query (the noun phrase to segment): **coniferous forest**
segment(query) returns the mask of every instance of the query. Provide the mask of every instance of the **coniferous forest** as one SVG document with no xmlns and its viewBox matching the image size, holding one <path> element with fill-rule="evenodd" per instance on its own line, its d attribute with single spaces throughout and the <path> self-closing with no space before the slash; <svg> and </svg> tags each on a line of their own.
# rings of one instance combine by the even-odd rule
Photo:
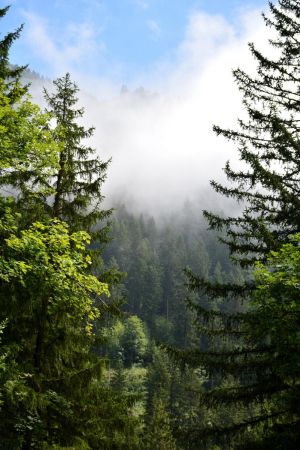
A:
<svg viewBox="0 0 300 450">
<path fill-rule="evenodd" d="M 257 70 L 252 76 L 240 68 L 232 72 L 243 102 L 244 114 L 233 130 L 214 125 L 214 132 L 230 142 L 242 164 L 236 170 L 228 160 L 224 169 L 226 182 L 211 181 L 212 187 L 221 198 L 228 198 L 237 205 L 232 216 L 213 207 L 204 211 L 187 200 L 181 211 L 158 216 L 133 211 L 122 197 L 113 204 L 104 202 L 103 188 L 111 161 L 103 159 L 90 143 L 95 130 L 82 125 L 85 112 L 78 101 L 79 89 L 68 72 L 50 83 L 24 66 L 11 65 L 10 53 L 15 41 L 22 38 L 22 27 L 0 36 L 0 412 L 0 450 L 78 450 L 82 449 L 125 450 L 214 450 L 249 449 L 296 450 L 300 448 L 300 135 L 299 116 L 300 94 L 300 1 L 280 0 L 263 15 L 267 32 L 273 30 L 270 45 L 276 50 L 272 58 L 262 53 L 251 43 L 249 48 Z M 30 83 L 40 87 L 45 107 L 36 104 L 30 94 Z M 13 8 L 3 7 L 0 11 L 0 21 L 13 12 Z"/>
</svg>

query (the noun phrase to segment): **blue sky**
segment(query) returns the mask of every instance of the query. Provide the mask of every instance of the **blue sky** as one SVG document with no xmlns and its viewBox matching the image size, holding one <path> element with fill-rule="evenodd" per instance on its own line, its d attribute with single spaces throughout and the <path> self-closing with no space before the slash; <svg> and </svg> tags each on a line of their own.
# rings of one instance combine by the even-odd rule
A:
<svg viewBox="0 0 300 450">
<path fill-rule="evenodd" d="M 170 59 L 184 38 L 189 16 L 198 11 L 214 15 L 221 15 L 231 23 L 235 22 L 239 13 L 243 10 L 266 7 L 266 0 L 76 0 L 10 0 L 11 10 L 1 24 L 1 32 L 15 27 L 21 23 L 25 24 L 23 36 L 14 46 L 11 59 L 16 63 L 28 63 L 31 68 L 45 75 L 56 76 L 56 70 L 51 64 L 51 51 L 64 49 L 76 69 L 80 70 L 80 64 L 84 64 L 86 70 L 92 75 L 122 79 L 126 82 L 134 77 L 136 73 L 148 71 L 160 61 Z M 46 43 L 38 36 L 37 26 L 52 40 Z M 78 50 L 80 38 L 83 42 L 82 47 Z M 79 52 L 76 67 L 76 51 Z"/>
</svg>

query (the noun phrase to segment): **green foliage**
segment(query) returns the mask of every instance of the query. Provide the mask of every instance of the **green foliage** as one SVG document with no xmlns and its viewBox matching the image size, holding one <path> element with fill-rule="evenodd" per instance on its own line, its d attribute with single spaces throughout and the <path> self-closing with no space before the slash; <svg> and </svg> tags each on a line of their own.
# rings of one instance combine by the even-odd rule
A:
<svg viewBox="0 0 300 450">
<path fill-rule="evenodd" d="M 6 362 L 5 362 L 7 355 L 4 353 L 3 352 L 1 348 L 0 359 L 0 380 L 3 380 L 3 374 L 7 369 Z M 0 326 L 0 345 L 1 343 L 1 337 L 5 324 L 6 323 L 1 323 Z M 2 382 L 0 385 L 0 409 L 1 411 L 2 403 Z"/>
<path fill-rule="evenodd" d="M 4 282 L 9 284 L 17 291 L 22 287 L 27 293 L 27 300 L 32 311 L 34 303 L 38 304 L 43 303 L 42 297 L 47 297 L 47 307 L 49 316 L 61 318 L 64 314 L 68 315 L 68 320 L 74 324 L 86 322 L 85 328 L 87 332 L 91 331 L 93 321 L 97 318 L 99 311 L 91 296 L 93 295 L 99 298 L 103 294 L 108 295 L 108 288 L 107 284 L 102 283 L 94 276 L 87 273 L 91 263 L 91 259 L 86 253 L 86 246 L 90 241 L 90 236 L 84 231 L 69 234 L 68 225 L 56 219 L 46 224 L 35 222 L 28 230 L 22 230 L 19 236 L 12 232 L 2 245 L 2 255 L 0 259 L 0 279 Z M 8 223 L 14 218 L 7 212 L 0 226 L 7 229 Z"/>
<path fill-rule="evenodd" d="M 137 363 L 142 363 L 148 348 L 148 339 L 144 324 L 141 319 L 136 316 L 129 316 L 128 318 L 116 321 L 112 328 L 109 330 L 107 347 L 108 357 L 109 355 L 113 360 L 121 361 L 127 368 Z"/>
<path fill-rule="evenodd" d="M 164 409 L 167 414 L 173 437 L 181 448 L 198 449 L 199 441 L 193 447 L 193 439 L 191 429 L 208 420 L 209 414 L 205 407 L 199 411 L 199 398 L 203 388 L 204 384 L 207 380 L 203 370 L 191 368 L 186 368 L 182 371 L 167 352 L 159 347 L 153 346 L 151 354 L 152 358 L 152 362 L 149 366 L 148 371 L 148 391 L 147 422 L 149 427 L 155 415 L 155 399 L 161 401 Z"/>
<path fill-rule="evenodd" d="M 146 448 L 150 450 L 176 450 L 177 448 L 176 443 L 172 435 L 170 420 L 169 416 L 165 408 L 163 401 L 156 394 L 153 401 L 153 415 L 150 422 L 149 427 L 147 438 L 148 443 Z"/>
<path fill-rule="evenodd" d="M 262 264 L 254 281 L 251 271 L 245 280 L 224 279 L 221 270 L 216 271 L 214 281 L 187 271 L 191 291 L 202 293 L 211 300 L 211 305 L 189 303 L 198 316 L 198 330 L 206 337 L 206 348 L 195 347 L 187 351 L 174 351 L 180 360 L 196 366 L 204 367 L 210 379 L 209 391 L 202 394 L 202 404 L 210 408 L 216 420 L 211 426 L 199 424 L 198 430 L 194 429 L 194 441 L 211 438 L 210 443 L 226 448 L 251 448 L 296 449 L 299 445 L 299 399 L 296 386 L 299 382 L 298 362 L 296 357 L 299 328 L 296 310 L 291 306 L 295 300 L 292 277 L 286 286 L 285 277 L 289 278 L 295 262 L 283 263 L 282 279 L 275 260 L 277 250 L 279 259 L 284 257 L 282 252 L 288 252 L 289 246 L 279 251 L 282 245 L 289 243 L 289 235 L 296 235 L 300 230 L 300 217 L 299 176 L 300 172 L 298 106 L 299 97 L 298 78 L 300 65 L 299 54 L 299 2 L 294 0 L 281 0 L 275 5 L 270 3 L 270 13 L 268 17 L 264 15 L 265 23 L 276 32 L 276 37 L 269 42 L 276 50 L 273 57 L 266 57 L 251 43 L 250 49 L 258 65 L 256 75 L 250 76 L 240 69 L 234 70 L 234 77 L 242 94 L 247 116 L 238 122 L 238 130 L 226 130 L 216 126 L 215 131 L 238 145 L 239 159 L 245 164 L 242 170 L 234 170 L 228 161 L 224 170 L 228 181 L 225 186 L 213 181 L 212 186 L 218 193 L 242 203 L 242 212 L 229 218 L 205 211 L 205 216 L 213 230 L 222 231 L 221 241 L 227 245 L 232 259 L 241 266 L 251 270 L 257 261 L 265 263 L 271 250 L 275 252 L 270 258 L 275 267 L 271 272 Z M 229 412 L 227 421 L 215 414 L 219 410 Z M 227 301 L 232 308 L 220 307 Z M 239 415 L 231 415 L 234 409 L 239 410 Z M 286 254 L 287 260 L 295 256 Z M 290 399 L 294 394 L 295 402 Z M 261 286 L 256 290 L 257 283 Z"/>
<path fill-rule="evenodd" d="M 7 324 L 3 338 L 4 348 L 8 348 L 7 361 L 21 374 L 14 380 L 7 380 L 4 385 L 4 415 L 1 420 L 1 438 L 9 445 L 13 441 L 15 446 L 24 439 L 29 439 L 31 443 L 47 440 L 50 434 L 52 439 L 60 440 L 64 421 L 68 419 L 70 427 L 73 408 L 78 407 L 76 397 L 84 386 L 92 385 L 101 375 L 101 362 L 87 355 L 93 338 L 92 329 L 94 320 L 103 308 L 102 294 L 108 295 L 108 285 L 98 281 L 96 277 L 87 273 L 90 261 L 85 248 L 90 238 L 86 232 L 69 233 L 68 226 L 57 219 L 47 224 L 35 223 L 28 229 L 16 233 L 18 218 L 7 211 L 1 222 L 1 231 L 5 230 L 6 236 L 1 243 L 2 253 L 0 261 L 1 297 L 1 319 L 7 317 Z M 70 392 L 71 379 L 77 384 L 77 394 Z M 78 355 L 78 350 L 84 354 Z M 30 437 L 25 435 L 30 431 Z"/>
<path fill-rule="evenodd" d="M 12 44 L 19 36 L 22 26 L 15 31 L 7 34 L 0 42 L 0 138 L 1 142 L 0 155 L 0 184 L 2 195 L 15 197 L 18 208 L 26 209 L 28 216 L 27 223 L 31 223 L 32 213 L 35 208 L 35 218 L 41 218 L 41 210 L 39 206 L 44 198 L 53 194 L 52 189 L 48 182 L 57 169 L 58 165 L 59 148 L 52 138 L 50 130 L 50 118 L 48 114 L 42 114 L 38 106 L 32 104 L 28 95 L 26 87 L 22 86 L 19 81 L 24 68 L 12 68 L 9 64 L 9 51 Z M 0 10 L 0 17 L 4 16 L 8 10 L 8 7 Z"/>
<path fill-rule="evenodd" d="M 123 356 L 125 365 L 131 365 L 140 362 L 145 355 L 148 345 L 148 341 L 144 325 L 142 321 L 136 316 L 131 316 L 125 321 L 124 326 L 124 330 L 120 338 L 120 344 L 123 350 Z"/>
<path fill-rule="evenodd" d="M 1 120 L 0 135 L 2 141 L 0 156 L 1 169 L 0 176 L 0 185 L 13 195 L 17 194 L 16 207 L 24 213 L 24 219 L 27 225 L 38 219 L 56 217 L 67 222 L 73 231 L 84 230 L 88 231 L 103 242 L 107 228 L 96 232 L 92 227 L 97 223 L 108 216 L 110 212 L 101 210 L 100 205 L 102 198 L 101 189 L 108 163 L 102 162 L 99 157 L 94 155 L 95 150 L 80 142 L 92 136 L 93 128 L 86 130 L 78 124 L 78 120 L 83 116 L 84 110 L 73 107 L 77 101 L 76 94 L 78 90 L 77 86 L 71 82 L 69 74 L 54 82 L 57 91 L 51 96 L 45 92 L 46 99 L 50 107 L 49 112 L 41 113 L 39 107 L 32 104 L 29 97 L 24 95 L 22 88 L 12 104 L 7 94 L 5 80 L 0 80 L 0 116 Z M 53 129 L 53 119 L 56 125 Z"/>
<path fill-rule="evenodd" d="M 93 127 L 86 129 L 78 122 L 83 116 L 84 108 L 76 108 L 78 87 L 71 80 L 68 72 L 65 76 L 54 81 L 55 91 L 51 96 L 45 89 L 45 98 L 49 107 L 48 113 L 55 119 L 55 126 L 52 132 L 53 138 L 60 148 L 58 169 L 51 184 L 54 190 L 54 199 L 51 209 L 50 215 L 61 218 L 67 222 L 73 230 L 83 229 L 93 233 L 92 227 L 110 214 L 109 210 L 104 212 L 100 207 L 103 197 L 101 193 L 101 188 L 106 176 L 107 162 L 102 162 L 94 149 L 82 142 L 91 137 L 94 131 Z"/>
<path fill-rule="evenodd" d="M 299 318 L 299 305 L 300 269 L 300 233 L 290 236 L 290 243 L 284 244 L 278 252 L 272 251 L 267 259 L 267 264 L 257 263 L 255 274 L 257 285 L 253 305 L 258 314 L 259 321 L 256 328 L 253 332 L 257 333 L 257 339 L 262 339 L 265 335 L 265 325 L 269 320 L 268 327 L 268 338 L 282 351 L 291 345 L 299 346 L 299 330 L 297 325 Z M 298 370 L 300 365 L 294 362 L 288 370 L 291 375 L 293 373 L 293 369 Z M 294 357 L 299 357 L 295 352 Z"/>
<path fill-rule="evenodd" d="M 137 419 L 136 424 L 136 434 L 139 438 L 141 444 L 144 434 L 145 430 L 145 423 L 144 425 L 146 411 L 147 381 L 148 369 L 139 365 L 133 365 L 133 366 L 124 370 L 124 375 L 123 394 L 130 396 L 134 400 L 131 409 L 131 414 Z"/>
<path fill-rule="evenodd" d="M 148 411 L 152 417 L 153 409 L 153 400 L 156 393 L 164 402 L 164 404 L 169 405 L 170 403 L 170 394 L 173 375 L 174 370 L 174 366 L 166 354 L 161 349 L 154 345 L 153 345 L 151 349 L 152 362 L 151 363 L 148 370 Z"/>
<path fill-rule="evenodd" d="M 172 343 L 173 341 L 174 325 L 171 321 L 166 319 L 164 316 L 160 315 L 155 318 L 154 327 L 154 335 L 158 341 L 159 342 Z"/>
<path fill-rule="evenodd" d="M 299 411 L 300 399 L 299 381 L 300 377 L 300 309 L 299 298 L 300 276 L 300 233 L 290 236 L 290 243 L 284 244 L 279 251 L 270 253 L 266 264 L 258 263 L 255 272 L 257 287 L 253 301 L 253 306 L 258 313 L 258 319 L 255 328 L 250 330 L 253 340 L 265 342 L 272 350 L 274 356 L 272 369 L 273 377 L 279 381 L 284 388 L 281 393 L 281 403 L 285 418 L 283 422 L 289 421 L 289 415 L 293 414 L 293 426 L 297 427 L 300 423 Z M 294 431 L 294 437 L 300 439 L 299 433 Z"/>
<path fill-rule="evenodd" d="M 182 212 L 163 225 L 157 225 L 153 218 L 146 216 L 137 216 L 129 213 L 124 207 L 119 206 L 113 215 L 112 226 L 112 240 L 104 251 L 104 259 L 106 264 L 110 264 L 112 260 L 116 261 L 118 268 L 128 274 L 124 280 L 121 292 L 127 300 L 123 307 L 125 311 L 138 316 L 146 323 L 150 336 L 156 340 L 173 344 L 187 345 L 192 340 L 195 333 L 192 327 L 193 313 L 187 309 L 184 300 L 187 292 L 184 284 L 186 280 L 183 271 L 184 265 L 188 265 L 194 270 L 198 270 L 212 278 L 216 263 L 221 259 L 223 272 L 227 274 L 231 268 L 228 263 L 224 266 L 224 246 L 217 245 L 215 237 L 208 236 L 206 230 L 199 228 L 198 218 L 189 212 L 184 214 L 184 224 Z M 206 297 L 195 294 L 190 296 L 200 300 L 202 304 L 206 302 Z M 234 271 L 233 278 L 237 277 Z"/>
<path fill-rule="evenodd" d="M 18 39 L 22 30 L 23 26 L 20 26 L 14 31 L 7 33 L 0 41 L 0 80 L 5 82 L 5 91 L 10 103 L 12 104 L 18 99 L 26 92 L 27 88 L 20 85 L 19 81 L 21 76 L 25 69 L 25 67 L 12 67 L 9 63 L 9 52 L 12 45 L 16 39 Z M 10 7 L 8 6 L 0 9 L 0 20 L 4 17 L 8 11 Z"/>
<path fill-rule="evenodd" d="M 300 441 L 300 417 L 299 413 L 300 397 L 299 381 L 300 377 L 300 309 L 299 298 L 300 276 L 300 233 L 290 236 L 290 242 L 285 244 L 277 251 L 271 251 L 265 264 L 260 262 L 256 263 L 255 277 L 257 285 L 251 304 L 255 312 L 255 326 L 245 325 L 248 340 L 255 348 L 264 347 L 261 358 L 267 359 L 268 365 L 268 373 L 261 371 L 260 374 L 265 385 L 261 394 L 258 390 L 256 395 L 261 397 L 258 402 L 257 416 L 248 421 L 255 430 L 255 419 L 260 423 L 262 410 L 268 421 L 268 427 L 263 428 L 263 435 L 254 433 L 241 443 L 238 448 L 279 449 L 296 449 Z M 236 386 L 232 389 L 237 390 Z"/>
<path fill-rule="evenodd" d="M 0 156 L 0 186 L 6 195 L 16 197 L 15 206 L 20 210 L 25 210 L 27 215 L 26 219 L 28 223 L 34 213 L 36 218 L 41 212 L 40 203 L 48 196 L 53 195 L 53 190 L 48 181 L 54 174 L 58 166 L 59 147 L 53 140 L 49 129 L 50 117 L 46 114 L 42 114 L 38 106 L 32 104 L 29 97 L 21 97 L 12 104 L 7 96 L 4 82 L 0 79 L 0 137 L 1 141 Z"/>
<path fill-rule="evenodd" d="M 280 0 L 276 6 L 270 3 L 270 16 L 264 16 L 266 25 L 276 31 L 276 38 L 269 43 L 278 50 L 272 60 L 264 55 L 251 43 L 250 49 L 258 65 L 256 76 L 252 77 L 240 69 L 234 71 L 235 80 L 243 96 L 243 103 L 248 114 L 246 120 L 239 120 L 239 130 L 225 130 L 216 125 L 215 132 L 238 144 L 239 158 L 248 166 L 246 171 L 234 171 L 228 161 L 224 170 L 230 184 L 225 186 L 213 181 L 212 185 L 216 191 L 224 195 L 246 203 L 243 213 L 236 217 L 223 217 L 207 212 L 205 214 L 212 228 L 227 231 L 223 240 L 228 246 L 232 255 L 246 265 L 251 263 L 267 254 L 269 250 L 274 249 L 287 240 L 289 234 L 299 231 L 299 159 L 298 140 L 299 130 L 297 116 L 298 112 L 297 99 L 299 94 L 297 80 L 294 75 L 299 71 L 298 40 L 297 29 L 299 25 L 299 3 L 294 0 Z"/>
<path fill-rule="evenodd" d="M 0 350 L 0 430 L 1 448 L 15 450 L 44 449 L 48 448 L 133 449 L 139 445 L 135 430 L 140 420 L 131 414 L 132 399 L 111 389 L 103 375 L 104 363 L 94 350 L 97 345 L 99 322 L 110 310 L 107 300 L 108 292 L 107 278 L 101 281 L 91 271 L 92 258 L 88 249 L 92 243 L 89 232 L 96 221 L 107 216 L 99 207 L 102 197 L 100 188 L 105 176 L 106 163 L 102 163 L 97 157 L 91 157 L 92 149 L 81 144 L 81 140 L 91 136 L 92 130 L 85 130 L 76 123 L 82 115 L 82 110 L 71 109 L 77 100 L 75 96 L 77 89 L 68 76 L 56 82 L 57 93 L 47 97 L 52 110 L 44 115 L 31 101 L 18 79 L 23 69 L 9 69 L 8 52 L 11 44 L 18 36 L 20 29 L 7 35 L 0 43 L 0 186 L 1 190 L 0 205 L 0 323 L 5 322 Z M 93 234 L 103 243 L 105 238 L 101 231 Z M 0 18 L 7 12 L 6 8 L 0 10 Z M 58 113 L 63 104 L 62 117 Z M 57 123 L 53 129 L 53 117 Z M 112 278 L 118 278 L 115 270 Z"/>
</svg>

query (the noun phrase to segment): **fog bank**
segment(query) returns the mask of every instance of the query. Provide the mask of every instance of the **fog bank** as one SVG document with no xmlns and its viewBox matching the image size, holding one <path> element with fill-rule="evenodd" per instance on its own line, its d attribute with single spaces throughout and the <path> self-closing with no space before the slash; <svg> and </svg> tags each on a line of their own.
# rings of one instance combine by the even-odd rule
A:
<svg viewBox="0 0 300 450">
<path fill-rule="evenodd" d="M 267 44 L 265 27 L 258 11 L 243 11 L 233 25 L 220 16 L 213 16 L 197 11 L 191 15 L 188 22 L 184 41 L 168 60 L 158 62 L 151 73 L 139 73 L 127 88 L 106 79 L 93 79 L 83 72 L 72 73 L 72 66 L 62 68 L 69 71 L 81 89 L 80 100 L 86 111 L 85 123 L 96 127 L 93 144 L 103 159 L 112 158 L 103 192 L 110 202 L 121 200 L 134 209 L 151 212 L 177 209 L 187 200 L 195 201 L 206 207 L 212 207 L 215 202 L 218 209 L 227 208 L 223 198 L 217 201 L 209 186 L 209 179 L 224 180 L 222 169 L 228 159 L 238 165 L 236 148 L 221 137 L 216 137 L 211 129 L 214 123 L 228 128 L 235 127 L 237 117 L 242 116 L 241 96 L 233 82 L 232 69 L 239 66 L 249 72 L 255 72 L 255 65 L 246 42 L 255 41 L 262 50 Z M 51 40 L 44 30 L 34 30 L 44 35 L 42 41 Z M 59 62 L 63 59 L 59 54 Z"/>
</svg>

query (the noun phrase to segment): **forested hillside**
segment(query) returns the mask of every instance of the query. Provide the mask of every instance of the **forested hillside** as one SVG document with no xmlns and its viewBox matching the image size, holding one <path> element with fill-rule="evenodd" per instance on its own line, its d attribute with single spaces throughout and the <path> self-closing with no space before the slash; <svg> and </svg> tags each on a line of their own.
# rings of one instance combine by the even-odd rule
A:
<svg viewBox="0 0 300 450">
<path fill-rule="evenodd" d="M 197 214 L 190 204 L 187 204 L 182 212 L 171 217 L 159 218 L 157 224 L 155 218 L 129 213 L 124 206 L 116 206 L 112 219 L 111 241 L 106 247 L 103 254 L 105 260 L 108 265 L 116 266 L 119 270 L 126 273 L 121 289 L 125 301 L 123 309 L 130 314 L 136 315 L 144 321 L 154 339 L 179 345 L 187 345 L 191 338 L 192 328 L 192 314 L 186 306 L 186 298 L 188 294 L 186 287 L 187 278 L 184 272 L 185 267 L 211 280 L 221 282 L 242 282 L 244 278 L 243 271 L 230 263 L 226 247 L 218 242 L 216 235 L 207 231 L 206 225 L 201 218 L 201 211 Z M 206 296 L 195 295 L 195 301 L 199 302 L 204 306 L 208 300 Z M 221 305 L 216 301 L 215 308 L 228 309 L 230 305 Z"/>
</svg>

